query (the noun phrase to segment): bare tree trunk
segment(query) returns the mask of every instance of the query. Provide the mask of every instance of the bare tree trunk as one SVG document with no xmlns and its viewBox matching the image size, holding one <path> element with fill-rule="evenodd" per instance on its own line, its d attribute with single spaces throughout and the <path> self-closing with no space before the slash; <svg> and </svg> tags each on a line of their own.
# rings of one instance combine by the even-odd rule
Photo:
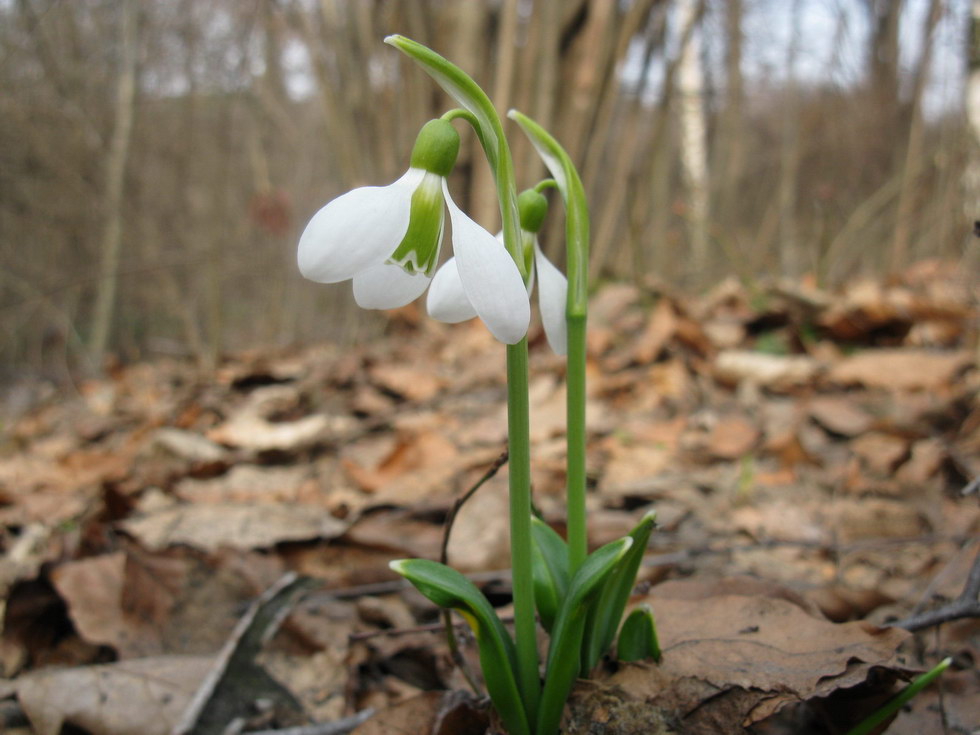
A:
<svg viewBox="0 0 980 735">
<path fill-rule="evenodd" d="M 968 161 L 964 175 L 965 208 L 968 219 L 980 219 L 980 0 L 973 0 L 969 30 L 970 34 L 968 42 L 968 62 L 965 109 L 970 138 L 968 145 Z"/>
<path fill-rule="evenodd" d="M 891 255 L 891 269 L 896 272 L 905 265 L 909 255 L 912 224 L 915 206 L 915 194 L 916 184 L 923 165 L 924 123 L 922 106 L 924 90 L 929 77 L 933 47 L 934 31 L 943 12 L 943 0 L 931 0 L 928 15 L 923 28 L 922 49 L 911 105 L 912 116 L 908 136 L 906 152 L 902 175 Z"/>
<path fill-rule="evenodd" d="M 798 181 L 801 155 L 800 146 L 799 89 L 796 69 L 801 29 L 801 0 L 794 0 L 792 11 L 792 31 L 787 56 L 789 79 L 787 89 L 787 101 L 783 113 L 783 132 L 781 146 L 781 168 L 778 197 L 779 201 L 779 253 L 782 276 L 798 277 L 802 272 L 803 260 L 797 225 Z"/>
<path fill-rule="evenodd" d="M 97 366 L 105 355 L 113 319 L 118 283 L 122 233 L 123 186 L 134 118 L 137 56 L 137 8 L 134 0 L 122 0 L 119 32 L 120 62 L 116 94 L 114 126 L 107 156 L 103 230 L 101 242 L 100 277 L 94 309 L 89 349 Z"/>
<path fill-rule="evenodd" d="M 708 218 L 709 214 L 706 127 L 704 103 L 704 74 L 701 61 L 700 35 L 694 32 L 681 51 L 678 74 L 678 80 L 681 145 L 680 149 L 682 168 L 688 195 L 688 229 L 691 254 L 689 275 L 699 278 L 704 276 L 709 265 Z M 677 8 L 680 28 L 685 28 L 694 23 L 700 14 L 697 0 L 679 0 Z"/>
<path fill-rule="evenodd" d="M 726 85 L 723 108 L 720 119 L 715 152 L 712 162 L 717 184 L 715 192 L 715 219 L 727 229 L 735 224 L 739 196 L 738 185 L 744 163 L 745 139 L 745 129 L 743 117 L 744 81 L 742 71 L 743 27 L 743 0 L 729 0 L 725 5 L 726 46 L 725 63 Z"/>
</svg>

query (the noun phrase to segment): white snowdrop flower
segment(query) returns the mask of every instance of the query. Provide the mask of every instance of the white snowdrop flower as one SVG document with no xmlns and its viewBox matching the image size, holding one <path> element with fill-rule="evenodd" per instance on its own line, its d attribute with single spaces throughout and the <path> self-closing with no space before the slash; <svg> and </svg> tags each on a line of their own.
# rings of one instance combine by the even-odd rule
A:
<svg viewBox="0 0 980 735">
<path fill-rule="evenodd" d="M 537 235 L 547 211 L 547 201 L 543 195 L 533 189 L 525 190 L 518 198 L 521 224 L 522 250 L 531 276 L 527 285 L 528 294 L 532 291 L 536 280 L 538 287 L 538 304 L 547 340 L 555 354 L 564 355 L 567 351 L 567 330 L 565 318 L 565 309 L 568 285 L 565 275 L 547 259 L 539 245 Z M 435 274 L 427 298 L 427 310 L 434 319 L 450 323 L 457 323 L 477 316 L 478 312 L 469 297 L 457 257 L 449 259 Z"/>
<path fill-rule="evenodd" d="M 409 171 L 387 187 L 359 187 L 329 202 L 314 215 L 301 236 L 298 248 L 298 267 L 305 278 L 322 283 L 334 283 L 352 279 L 355 300 L 362 308 L 389 309 L 406 305 L 422 294 L 430 284 L 439 258 L 447 206 L 452 226 L 452 242 L 461 285 L 468 302 L 498 340 L 513 345 L 526 335 L 530 316 L 528 295 L 518 267 L 501 243 L 454 204 L 445 181 L 455 162 L 459 147 L 459 136 L 448 121 L 436 119 L 423 126 L 413 149 Z"/>
</svg>

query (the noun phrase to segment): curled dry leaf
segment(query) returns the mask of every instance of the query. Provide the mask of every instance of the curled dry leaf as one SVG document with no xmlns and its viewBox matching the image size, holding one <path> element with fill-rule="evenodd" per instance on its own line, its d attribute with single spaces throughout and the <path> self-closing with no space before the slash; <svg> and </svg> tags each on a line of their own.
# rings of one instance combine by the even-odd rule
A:
<svg viewBox="0 0 980 735">
<path fill-rule="evenodd" d="M 895 628 L 880 629 L 861 622 L 836 624 L 812 615 L 793 593 L 767 597 L 752 589 L 737 595 L 722 582 L 718 594 L 708 595 L 702 583 L 688 598 L 683 591 L 684 583 L 676 583 L 661 597 L 656 587 L 646 600 L 654 608 L 664 656 L 660 666 L 627 665 L 599 685 L 604 697 L 648 704 L 647 717 L 680 724 L 680 731 L 690 735 L 740 733 L 788 705 L 830 695 L 837 690 L 865 683 L 873 669 L 903 676 L 909 673 L 895 652 L 910 634 Z"/>
<path fill-rule="evenodd" d="M 250 504 L 244 505 L 221 503 L 222 504 L 182 505 L 121 522 L 121 528 L 136 538 L 149 550 L 158 550 L 172 545 L 183 544 L 207 551 L 213 551 L 223 547 L 245 550 L 271 547 L 281 542 L 336 538 L 346 530 L 347 524 L 335 518 L 325 509 L 285 504 Z"/>
<path fill-rule="evenodd" d="M 18 699 L 37 735 L 58 735 L 67 723 L 96 735 L 169 735 L 199 685 L 211 668 L 211 657 L 163 656 L 81 668 L 42 671 L 22 678 L 17 685 Z"/>
<path fill-rule="evenodd" d="M 898 391 L 937 390 L 949 386 L 960 372 L 972 365 L 974 357 L 969 351 L 939 352 L 905 348 L 867 350 L 846 358 L 832 367 L 827 376 L 831 382 L 843 385 L 861 385 L 868 388 L 878 388 Z"/>
<path fill-rule="evenodd" d="M 714 364 L 714 375 L 723 382 L 737 384 L 744 382 L 752 382 L 766 388 L 781 390 L 810 384 L 816 377 L 820 370 L 820 364 L 812 358 L 802 355 L 777 355 L 741 350 L 727 350 L 718 354 Z"/>
</svg>

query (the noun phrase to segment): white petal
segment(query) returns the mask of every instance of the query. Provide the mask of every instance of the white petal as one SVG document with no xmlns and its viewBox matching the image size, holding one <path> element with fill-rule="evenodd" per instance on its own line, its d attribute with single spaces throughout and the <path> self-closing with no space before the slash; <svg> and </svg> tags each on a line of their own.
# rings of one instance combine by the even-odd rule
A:
<svg viewBox="0 0 980 735">
<path fill-rule="evenodd" d="M 354 276 L 353 287 L 355 301 L 360 307 L 368 309 L 387 309 L 398 308 L 412 302 L 424 292 L 431 279 L 423 273 L 409 274 L 399 265 L 382 263 L 363 270 Z"/>
<path fill-rule="evenodd" d="M 538 298 L 542 321 L 549 345 L 556 354 L 563 355 L 567 353 L 567 329 L 565 317 L 568 283 L 564 274 L 546 258 L 539 246 L 535 242 L 535 268 L 538 278 Z"/>
<path fill-rule="evenodd" d="M 444 189 L 453 229 L 453 245 L 459 275 L 467 298 L 495 338 L 507 344 L 516 344 L 526 335 L 530 319 L 530 307 L 526 288 L 517 266 L 504 246 L 489 233 L 472 220 L 454 204 L 444 183 Z"/>
<path fill-rule="evenodd" d="M 450 323 L 458 323 L 476 317 L 477 313 L 467 297 L 460 278 L 455 256 L 446 261 L 436 272 L 429 289 L 427 299 L 427 310 L 430 316 L 440 321 Z"/>
<path fill-rule="evenodd" d="M 426 172 L 419 169 L 411 169 L 396 182 L 384 187 L 363 187 L 355 189 L 331 201 L 317 212 L 308 224 L 300 238 L 297 257 L 300 272 L 308 279 L 323 283 L 334 283 L 351 278 L 359 271 L 385 260 L 399 245 L 408 227 L 412 194 Z"/>
</svg>

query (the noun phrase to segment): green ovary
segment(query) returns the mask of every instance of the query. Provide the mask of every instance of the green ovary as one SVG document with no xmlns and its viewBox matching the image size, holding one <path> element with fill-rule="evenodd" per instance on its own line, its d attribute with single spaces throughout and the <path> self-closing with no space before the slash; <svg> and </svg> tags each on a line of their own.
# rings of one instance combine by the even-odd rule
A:
<svg viewBox="0 0 980 735">
<path fill-rule="evenodd" d="M 387 262 L 399 265 L 409 274 L 423 273 L 427 276 L 431 276 L 437 263 L 443 233 L 445 212 L 440 177 L 434 174 L 426 173 L 425 177 L 413 194 L 410 207 L 410 220 L 406 234 Z"/>
</svg>

